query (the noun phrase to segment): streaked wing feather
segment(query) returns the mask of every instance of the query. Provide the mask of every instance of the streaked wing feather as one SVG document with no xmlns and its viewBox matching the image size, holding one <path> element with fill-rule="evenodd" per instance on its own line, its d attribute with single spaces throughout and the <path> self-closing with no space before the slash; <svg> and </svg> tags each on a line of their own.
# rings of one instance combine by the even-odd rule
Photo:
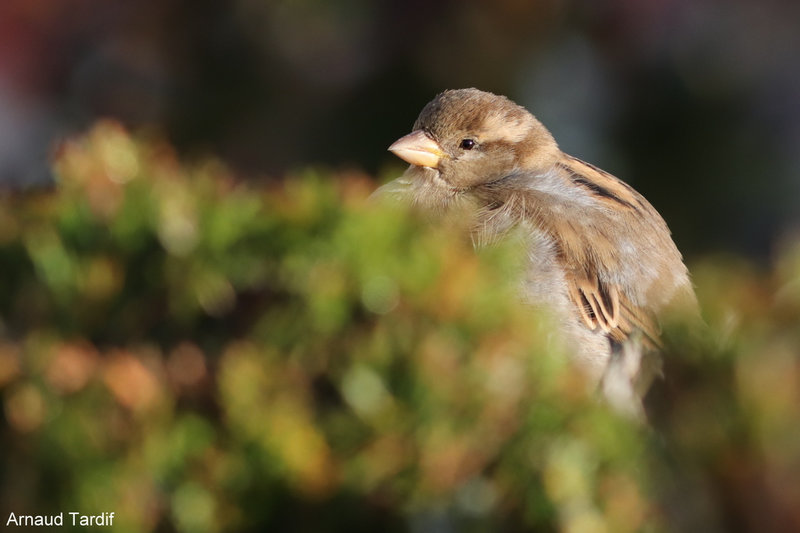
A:
<svg viewBox="0 0 800 533">
<path fill-rule="evenodd" d="M 634 304 L 623 294 L 616 285 L 610 285 L 602 283 L 594 276 L 567 276 L 568 294 L 578 310 L 582 322 L 590 329 L 594 330 L 599 328 L 617 342 L 623 342 L 635 331 L 641 331 L 644 335 L 647 343 L 654 347 L 658 347 L 659 329 L 655 317 L 640 307 Z"/>
</svg>

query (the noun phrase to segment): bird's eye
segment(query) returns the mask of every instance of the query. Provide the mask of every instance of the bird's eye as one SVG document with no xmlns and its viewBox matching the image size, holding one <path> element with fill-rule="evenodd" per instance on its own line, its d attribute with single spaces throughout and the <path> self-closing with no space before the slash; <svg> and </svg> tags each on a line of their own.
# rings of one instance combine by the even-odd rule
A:
<svg viewBox="0 0 800 533">
<path fill-rule="evenodd" d="M 470 150 L 474 147 L 476 143 L 473 139 L 470 139 L 466 138 L 468 139 L 463 139 L 460 143 L 460 148 L 464 149 L 465 150 Z"/>
</svg>

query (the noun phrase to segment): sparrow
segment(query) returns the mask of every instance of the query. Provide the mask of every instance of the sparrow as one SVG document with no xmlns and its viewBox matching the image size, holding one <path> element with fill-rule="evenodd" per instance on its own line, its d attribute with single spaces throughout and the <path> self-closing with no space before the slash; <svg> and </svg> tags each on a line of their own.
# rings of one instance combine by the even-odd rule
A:
<svg viewBox="0 0 800 533">
<path fill-rule="evenodd" d="M 424 107 L 410 132 L 392 144 L 388 150 L 411 165 L 401 177 L 381 187 L 375 194 L 404 198 L 420 210 L 432 213 L 457 213 L 459 217 L 469 217 L 470 234 L 478 247 L 493 242 L 514 230 L 522 233 L 526 260 L 521 282 L 521 297 L 525 302 L 548 309 L 556 319 L 568 352 L 587 377 L 615 409 L 639 417 L 644 416 L 641 400 L 654 377 L 660 373 L 660 320 L 670 309 L 696 314 L 697 302 L 684 262 L 662 217 L 643 196 L 623 181 L 593 165 L 562 152 L 550 132 L 529 111 L 505 97 L 471 88 L 443 91 Z"/>
</svg>

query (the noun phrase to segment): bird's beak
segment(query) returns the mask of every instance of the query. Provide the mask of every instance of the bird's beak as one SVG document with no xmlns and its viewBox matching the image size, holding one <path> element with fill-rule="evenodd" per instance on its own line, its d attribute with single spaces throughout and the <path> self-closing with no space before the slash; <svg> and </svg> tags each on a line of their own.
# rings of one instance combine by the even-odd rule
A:
<svg viewBox="0 0 800 533">
<path fill-rule="evenodd" d="M 441 159 L 445 154 L 438 143 L 432 139 L 423 130 L 417 130 L 399 139 L 387 149 L 410 164 L 424 167 L 437 168 Z"/>
</svg>

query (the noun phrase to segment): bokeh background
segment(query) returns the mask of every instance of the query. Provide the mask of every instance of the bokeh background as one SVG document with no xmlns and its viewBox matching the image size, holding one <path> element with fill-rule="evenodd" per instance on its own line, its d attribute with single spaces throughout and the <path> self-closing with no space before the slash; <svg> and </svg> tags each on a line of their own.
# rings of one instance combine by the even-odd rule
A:
<svg viewBox="0 0 800 533">
<path fill-rule="evenodd" d="M 800 109 L 800 4 L 794 0 L 409 1 L 235 0 L 3 0 L 0 9 L 0 384 L 2 400 L 0 515 L 116 511 L 118 531 L 797 531 L 800 469 Z M 506 283 L 517 259 L 510 248 L 478 253 L 440 231 L 365 202 L 370 190 L 404 170 L 385 148 L 409 129 L 423 105 L 442 89 L 471 86 L 507 95 L 530 109 L 551 129 L 562 148 L 623 178 L 647 196 L 667 220 L 691 268 L 709 328 L 702 336 L 668 331 L 667 377 L 654 392 L 649 429 L 619 418 L 591 398 L 548 334 L 545 318 L 517 307 Z"/>
<path fill-rule="evenodd" d="M 0 10 L 0 181 L 9 186 L 51 182 L 48 159 L 54 140 L 84 129 L 99 117 L 115 117 L 136 128 L 157 128 L 185 155 L 214 154 L 248 175 L 278 177 L 309 164 L 359 168 L 373 174 L 391 161 L 385 147 L 409 128 L 422 106 L 442 89 L 473 86 L 507 95 L 528 107 L 551 129 L 565 150 L 633 182 L 663 211 L 685 250 L 731 249 L 764 255 L 781 231 L 797 220 L 800 198 L 800 72 L 795 61 L 800 44 L 800 7 L 791 0 L 522 1 L 336 1 L 176 0 L 131 2 L 6 0 Z"/>
</svg>

